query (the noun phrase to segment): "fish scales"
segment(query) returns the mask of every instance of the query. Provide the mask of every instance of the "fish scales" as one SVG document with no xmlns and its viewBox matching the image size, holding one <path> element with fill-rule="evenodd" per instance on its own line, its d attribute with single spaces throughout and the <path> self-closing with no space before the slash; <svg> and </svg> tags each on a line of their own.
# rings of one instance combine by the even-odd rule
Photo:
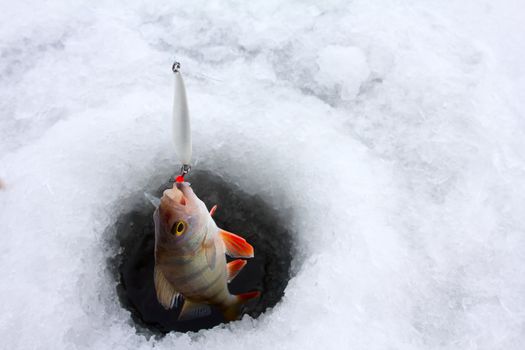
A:
<svg viewBox="0 0 525 350">
<path fill-rule="evenodd" d="M 204 252 L 202 251 L 195 255 L 190 259 L 184 260 L 184 264 L 161 264 L 162 268 L 168 280 L 173 286 L 177 286 L 177 290 L 186 297 L 201 300 L 208 300 L 217 293 L 217 289 L 224 289 L 225 294 L 227 291 L 227 287 L 225 283 L 220 283 L 222 279 L 226 280 L 227 276 L 225 274 L 226 271 L 225 264 L 221 261 L 216 264 L 213 269 L 208 266 Z"/>
</svg>

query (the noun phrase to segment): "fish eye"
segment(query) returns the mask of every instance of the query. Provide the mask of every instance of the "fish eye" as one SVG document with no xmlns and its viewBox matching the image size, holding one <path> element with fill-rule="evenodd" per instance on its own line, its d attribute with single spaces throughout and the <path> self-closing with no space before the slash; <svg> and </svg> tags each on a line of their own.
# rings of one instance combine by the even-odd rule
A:
<svg viewBox="0 0 525 350">
<path fill-rule="evenodd" d="M 185 232 L 186 228 L 186 224 L 182 219 L 175 224 L 173 229 L 172 230 L 172 234 L 175 234 L 177 237 L 181 235 Z"/>
</svg>

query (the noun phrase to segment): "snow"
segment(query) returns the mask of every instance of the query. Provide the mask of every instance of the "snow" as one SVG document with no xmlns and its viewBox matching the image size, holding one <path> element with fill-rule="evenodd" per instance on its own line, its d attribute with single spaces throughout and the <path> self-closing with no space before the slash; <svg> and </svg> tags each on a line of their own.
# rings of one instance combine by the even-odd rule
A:
<svg viewBox="0 0 525 350">
<path fill-rule="evenodd" d="M 317 63 L 319 70 L 316 76 L 316 80 L 321 86 L 329 89 L 339 88 L 341 91 L 341 98 L 344 100 L 350 100 L 355 98 L 358 93 L 361 86 L 366 80 L 370 73 L 367 63 L 366 57 L 361 49 L 354 47 L 348 47 L 331 45 L 323 48 L 318 54 Z"/>
<path fill-rule="evenodd" d="M 6 186 L 0 193 L 0 335 L 3 347 L 13 349 L 151 349 L 186 348 L 205 349 L 319 349 L 522 349 L 525 342 L 525 182 L 525 85 L 523 3 L 517 0 L 444 2 L 440 1 L 335 1 L 301 2 L 141 2 L 3 2 L 0 6 L 0 178 Z M 171 333 L 160 339 L 137 334 L 129 313 L 120 306 L 106 259 L 113 256 L 107 230 L 132 195 L 162 183 L 177 166 L 169 133 L 172 95 L 172 59 L 181 61 L 192 115 L 195 166 L 215 171 L 283 210 L 291 209 L 290 223 L 298 248 L 293 275 L 282 302 L 255 320 L 249 318 L 196 334 Z"/>
</svg>

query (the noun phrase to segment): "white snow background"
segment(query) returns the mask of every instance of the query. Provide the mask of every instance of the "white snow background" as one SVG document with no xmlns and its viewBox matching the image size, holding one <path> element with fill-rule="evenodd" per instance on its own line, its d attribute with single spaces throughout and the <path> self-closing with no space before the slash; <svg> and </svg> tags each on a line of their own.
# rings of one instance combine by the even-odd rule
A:
<svg viewBox="0 0 525 350">
<path fill-rule="evenodd" d="M 525 349 L 525 46 L 524 1 L 357 0 L 353 1 L 171 1 L 166 3 L 145 1 L 3 1 L 0 5 L 0 177 L 6 186 L 0 193 L 0 348 L 14 349 Z M 109 248 L 106 230 L 127 207 L 125 199 L 165 180 L 177 167 L 170 136 L 173 81 L 171 65 L 175 58 L 182 63 L 193 121 L 195 166 L 218 173 L 250 193 L 258 193 L 276 209 L 292 209 L 290 221 L 300 253 L 294 261 L 294 273 L 281 302 L 256 320 L 250 318 L 194 334 L 171 333 L 160 339 L 138 335 L 128 312 L 120 306 L 106 260 L 117 253 Z"/>
</svg>

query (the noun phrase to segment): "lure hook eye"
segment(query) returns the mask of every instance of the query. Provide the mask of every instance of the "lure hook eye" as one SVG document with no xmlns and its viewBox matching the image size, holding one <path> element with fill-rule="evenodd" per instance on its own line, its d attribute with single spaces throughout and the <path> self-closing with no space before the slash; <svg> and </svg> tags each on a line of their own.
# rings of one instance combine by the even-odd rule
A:
<svg viewBox="0 0 525 350">
<path fill-rule="evenodd" d="M 181 67 L 180 63 L 175 61 L 172 66 L 172 70 L 175 74 L 176 73 L 180 71 L 180 67 Z"/>
<path fill-rule="evenodd" d="M 184 180 L 184 176 L 188 174 L 191 169 L 191 166 L 188 164 L 183 164 L 180 171 L 180 175 L 176 177 L 176 182 L 183 182 Z"/>
</svg>

